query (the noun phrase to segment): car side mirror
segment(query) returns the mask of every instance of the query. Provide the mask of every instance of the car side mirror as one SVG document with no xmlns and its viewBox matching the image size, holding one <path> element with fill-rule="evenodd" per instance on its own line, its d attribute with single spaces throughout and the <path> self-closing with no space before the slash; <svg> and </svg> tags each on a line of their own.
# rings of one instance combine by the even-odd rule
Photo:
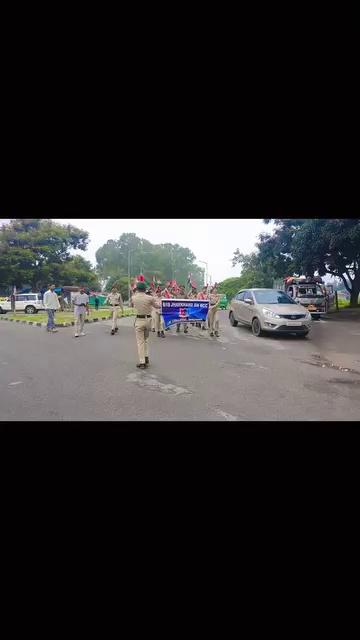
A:
<svg viewBox="0 0 360 640">
<path fill-rule="evenodd" d="M 244 302 L 251 305 L 253 304 L 253 300 L 248 298 L 247 298 L 243 300 L 245 301 Z"/>
</svg>

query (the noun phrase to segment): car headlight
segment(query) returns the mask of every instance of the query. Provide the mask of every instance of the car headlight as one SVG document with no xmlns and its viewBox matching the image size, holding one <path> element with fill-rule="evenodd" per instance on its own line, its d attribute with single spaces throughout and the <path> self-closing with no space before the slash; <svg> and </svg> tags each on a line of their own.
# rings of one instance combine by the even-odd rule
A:
<svg viewBox="0 0 360 640">
<path fill-rule="evenodd" d="M 275 318 L 279 319 L 280 317 L 280 315 L 275 313 L 269 309 L 265 308 L 262 309 L 264 310 L 262 310 L 265 317 L 271 318 Z"/>
</svg>

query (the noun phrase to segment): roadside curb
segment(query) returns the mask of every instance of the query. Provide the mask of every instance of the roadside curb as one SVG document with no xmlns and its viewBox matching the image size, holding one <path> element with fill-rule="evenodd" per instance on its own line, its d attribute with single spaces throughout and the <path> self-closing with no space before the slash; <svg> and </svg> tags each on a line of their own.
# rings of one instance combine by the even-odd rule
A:
<svg viewBox="0 0 360 640">
<path fill-rule="evenodd" d="M 48 323 L 42 323 L 34 321 L 30 321 L 17 319 L 0 317 L 0 321 L 5 321 L 19 323 L 26 325 L 41 327 L 46 327 Z M 90 319 L 85 319 L 85 323 L 89 323 L 89 324 L 101 321 L 111 320 L 111 316 L 107 316 L 109 317 L 105 317 Z M 71 322 L 61 323 L 55 323 L 55 327 L 67 327 L 74 326 L 76 322 L 72 321 Z M 129 317 L 135 317 L 133 316 L 122 316 L 117 319 L 120 320 Z"/>
</svg>

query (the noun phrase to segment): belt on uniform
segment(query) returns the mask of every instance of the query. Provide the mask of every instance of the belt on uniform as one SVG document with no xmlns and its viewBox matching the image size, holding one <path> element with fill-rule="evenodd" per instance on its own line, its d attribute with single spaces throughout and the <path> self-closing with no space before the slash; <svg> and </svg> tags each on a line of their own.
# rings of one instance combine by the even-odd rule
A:
<svg viewBox="0 0 360 640">
<path fill-rule="evenodd" d="M 137 315 L 136 317 L 142 319 L 149 318 L 153 317 L 150 315 Z"/>
</svg>

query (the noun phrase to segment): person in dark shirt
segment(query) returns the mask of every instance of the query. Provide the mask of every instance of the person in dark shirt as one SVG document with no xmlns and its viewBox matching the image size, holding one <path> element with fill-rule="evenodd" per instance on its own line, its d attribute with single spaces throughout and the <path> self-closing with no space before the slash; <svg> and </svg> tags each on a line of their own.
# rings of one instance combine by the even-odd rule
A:
<svg viewBox="0 0 360 640">
<path fill-rule="evenodd" d="M 96 295 L 94 301 L 95 307 L 96 312 L 99 308 L 99 299 Z"/>
</svg>

